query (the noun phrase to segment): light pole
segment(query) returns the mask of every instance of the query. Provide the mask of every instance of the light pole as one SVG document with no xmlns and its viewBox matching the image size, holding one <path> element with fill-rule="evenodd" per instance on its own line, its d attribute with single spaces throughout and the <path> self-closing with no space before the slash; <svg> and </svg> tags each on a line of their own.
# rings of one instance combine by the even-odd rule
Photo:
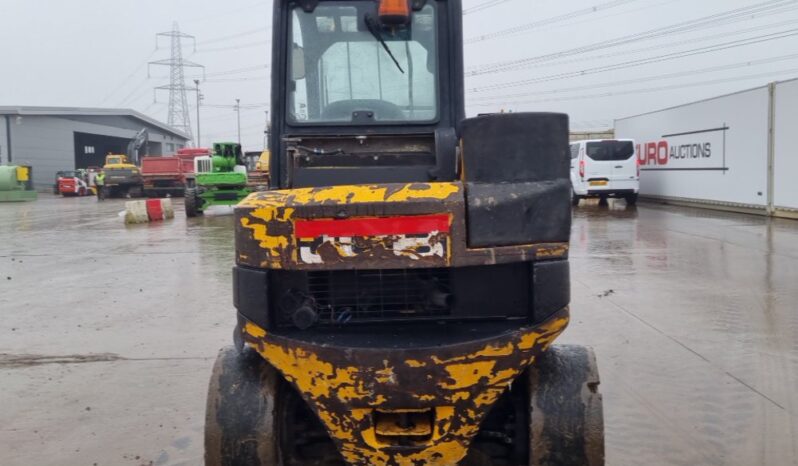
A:
<svg viewBox="0 0 798 466">
<path fill-rule="evenodd" d="M 237 98 L 236 101 L 235 110 L 237 113 L 237 123 L 238 143 L 240 146 L 241 142 L 241 136 L 240 115 L 240 99 Z"/>
<path fill-rule="evenodd" d="M 199 84 L 200 80 L 196 79 L 194 81 L 196 87 L 197 97 L 196 111 L 197 113 L 197 148 L 201 147 L 201 142 L 200 121 L 200 107 L 202 99 L 202 95 L 200 91 Z"/>
<path fill-rule="evenodd" d="M 269 147 L 267 142 L 266 142 L 269 137 L 269 112 L 270 111 L 266 110 L 266 127 L 263 131 L 263 150 L 266 150 L 267 147 Z"/>
</svg>

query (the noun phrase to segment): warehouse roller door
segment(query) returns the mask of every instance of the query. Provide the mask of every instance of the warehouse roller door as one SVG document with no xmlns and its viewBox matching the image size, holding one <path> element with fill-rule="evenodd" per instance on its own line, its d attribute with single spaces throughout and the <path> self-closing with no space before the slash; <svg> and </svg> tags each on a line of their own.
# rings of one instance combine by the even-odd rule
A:
<svg viewBox="0 0 798 466">
<path fill-rule="evenodd" d="M 130 139 L 101 135 L 97 134 L 74 132 L 75 150 L 75 168 L 101 167 L 104 165 L 105 157 L 108 153 L 125 154 L 129 143 Z"/>
</svg>

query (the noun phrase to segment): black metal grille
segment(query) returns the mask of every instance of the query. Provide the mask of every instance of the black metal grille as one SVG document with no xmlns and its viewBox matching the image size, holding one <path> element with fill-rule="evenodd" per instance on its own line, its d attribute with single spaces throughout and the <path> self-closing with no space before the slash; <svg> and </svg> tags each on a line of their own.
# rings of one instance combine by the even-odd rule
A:
<svg viewBox="0 0 798 466">
<path fill-rule="evenodd" d="M 451 314 L 451 300 L 448 269 L 402 269 L 396 270 L 322 271 L 308 273 L 308 292 L 314 300 L 319 314 L 319 323 L 323 324 L 387 320 L 406 320 L 447 316 Z"/>
</svg>

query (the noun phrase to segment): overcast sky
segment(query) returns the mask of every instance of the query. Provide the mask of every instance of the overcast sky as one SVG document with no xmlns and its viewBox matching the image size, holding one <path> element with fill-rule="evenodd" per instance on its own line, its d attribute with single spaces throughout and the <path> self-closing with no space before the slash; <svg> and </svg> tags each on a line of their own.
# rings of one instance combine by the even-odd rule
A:
<svg viewBox="0 0 798 466">
<path fill-rule="evenodd" d="M 798 0 L 464 0 L 465 16 L 466 95 L 469 114 L 506 110 L 562 111 L 571 114 L 572 130 L 611 128 L 614 119 L 761 85 L 771 81 L 798 77 L 798 9 Z M 168 93 L 152 89 L 168 83 L 168 67 L 146 66 L 148 61 L 170 58 L 169 40 L 162 37 L 156 50 L 156 33 L 170 30 L 176 20 L 183 32 L 196 36 L 197 48 L 189 40 L 183 42 L 184 58 L 205 65 L 206 81 L 200 84 L 205 98 L 201 121 L 203 142 L 236 138 L 235 98 L 242 99 L 242 137 L 246 150 L 261 148 L 269 95 L 270 0 L 0 0 L 0 105 L 92 106 L 132 108 L 166 122 Z M 195 93 L 189 93 L 192 123 L 195 129 Z M 202 71 L 188 70 L 187 84 Z M 690 22 L 716 14 L 707 22 Z M 730 11 L 760 5 L 758 9 Z M 623 39 L 620 45 L 606 42 Z"/>
</svg>

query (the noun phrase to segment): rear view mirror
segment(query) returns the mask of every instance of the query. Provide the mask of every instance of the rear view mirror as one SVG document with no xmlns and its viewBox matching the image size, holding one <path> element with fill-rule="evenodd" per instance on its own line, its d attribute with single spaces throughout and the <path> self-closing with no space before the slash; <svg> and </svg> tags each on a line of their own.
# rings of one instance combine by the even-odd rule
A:
<svg viewBox="0 0 798 466">
<path fill-rule="evenodd" d="M 294 44 L 292 49 L 291 66 L 291 73 L 293 81 L 297 81 L 305 78 L 305 62 L 304 49 L 300 46 Z"/>
</svg>

